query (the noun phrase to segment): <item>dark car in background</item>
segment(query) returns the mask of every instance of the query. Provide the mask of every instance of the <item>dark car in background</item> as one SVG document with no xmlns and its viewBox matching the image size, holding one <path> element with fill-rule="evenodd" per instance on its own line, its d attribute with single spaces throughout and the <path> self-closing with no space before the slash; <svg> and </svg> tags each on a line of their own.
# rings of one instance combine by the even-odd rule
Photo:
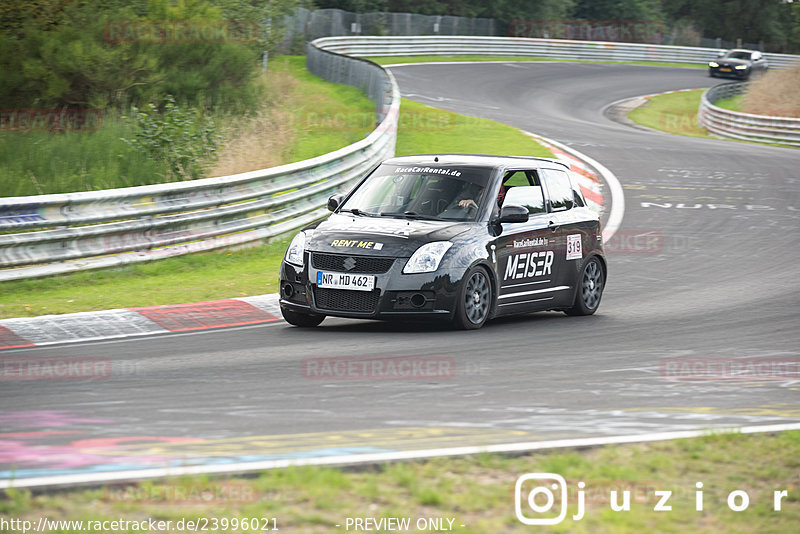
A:
<svg viewBox="0 0 800 534">
<path fill-rule="evenodd" d="M 348 195 L 333 195 L 328 201 L 331 217 L 298 233 L 289 246 L 280 270 L 280 308 L 288 323 L 308 327 L 319 325 L 326 316 L 372 319 L 442 318 L 463 329 L 479 328 L 491 317 L 555 309 L 571 315 L 590 315 L 598 308 L 607 275 L 598 215 L 588 207 L 566 164 L 543 158 L 451 154 L 410 156 L 388 159 L 371 172 Z"/>
<path fill-rule="evenodd" d="M 768 63 L 760 51 L 741 49 L 732 49 L 723 53 L 717 58 L 709 62 L 709 76 L 714 77 L 718 76 L 742 79 L 748 79 L 751 75 L 764 73 L 768 68 Z"/>
</svg>

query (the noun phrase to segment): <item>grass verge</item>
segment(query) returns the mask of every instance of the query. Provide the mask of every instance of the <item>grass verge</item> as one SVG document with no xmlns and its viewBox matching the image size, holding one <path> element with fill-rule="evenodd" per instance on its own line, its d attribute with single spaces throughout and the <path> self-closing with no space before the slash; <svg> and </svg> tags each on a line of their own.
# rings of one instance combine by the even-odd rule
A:
<svg viewBox="0 0 800 534">
<path fill-rule="evenodd" d="M 647 98 L 648 103 L 633 110 L 628 114 L 628 118 L 641 125 L 670 133 L 698 137 L 710 137 L 705 129 L 697 125 L 697 116 L 703 89 L 676 92 L 653 96 Z"/>
<path fill-rule="evenodd" d="M 431 107 L 406 99 L 402 99 L 396 152 L 396 156 L 436 152 L 443 153 L 447 152 L 552 157 L 552 153 L 547 149 L 515 128 L 491 120 L 471 117 Z"/>
<path fill-rule="evenodd" d="M 288 163 L 304 160 L 330 152 L 356 142 L 367 136 L 375 127 L 375 104 L 369 100 L 361 90 L 345 85 L 327 81 L 310 73 L 305 66 L 306 56 L 285 56 L 270 62 L 270 69 L 285 68 L 297 83 L 292 100 L 288 107 L 293 115 L 293 141 L 282 163 Z M 264 167 L 257 166 L 250 170 Z"/>
<path fill-rule="evenodd" d="M 647 97 L 648 102 L 644 105 L 634 109 L 628 113 L 628 118 L 641 125 L 668 133 L 696 137 L 719 139 L 720 138 L 708 134 L 708 130 L 697 125 L 697 115 L 704 88 L 684 91 L 668 93 Z M 716 105 L 735 111 L 739 111 L 738 107 L 742 105 L 742 96 L 719 100 Z M 774 146 L 786 148 L 798 148 L 788 145 L 783 145 L 771 143 L 762 143 L 733 139 L 724 139 L 727 141 L 765 146 Z"/>
<path fill-rule="evenodd" d="M 733 111 L 742 111 L 742 95 L 735 96 L 718 100 L 714 105 L 721 108 L 726 109 Z"/>
<path fill-rule="evenodd" d="M 0 193 L 1 197 L 24 196 L 105 189 L 143 185 L 154 181 L 153 177 L 164 176 L 168 171 L 167 164 L 153 160 L 140 153 L 131 151 L 121 138 L 134 138 L 134 127 L 115 113 L 106 113 L 102 119 L 102 126 L 95 131 L 72 131 L 61 133 L 51 133 L 44 131 L 0 132 L 0 175 L 2 182 Z"/>
<path fill-rule="evenodd" d="M 522 474 L 534 472 L 560 474 L 567 480 L 567 519 L 550 528 L 552 532 L 696 532 L 713 533 L 792 532 L 800 522 L 800 432 L 792 431 L 774 435 L 715 434 L 699 438 L 571 451 L 543 451 L 515 457 L 488 454 L 458 458 L 438 458 L 353 469 L 302 467 L 262 472 L 252 477 L 212 479 L 203 476 L 89 490 L 76 490 L 33 496 L 25 491 L 7 491 L 0 503 L 0 516 L 37 522 L 41 516 L 54 520 L 139 520 L 151 518 L 176 522 L 183 518 L 271 518 L 281 531 L 310 533 L 343 532 L 348 518 L 409 518 L 413 526 L 421 518 L 452 519 L 453 529 L 463 533 L 531 532 L 531 527 L 518 522 L 514 513 L 515 481 Z M 746 491 L 750 503 L 743 511 L 731 511 L 728 501 L 731 491 Z M 629 511 L 610 510 L 611 491 L 617 491 L 620 503 L 626 490 L 630 494 Z M 584 481 L 585 515 L 581 520 L 572 519 L 577 510 L 577 482 Z M 666 511 L 653 511 L 660 498 L 655 491 L 671 491 Z M 788 491 L 779 511 L 774 509 L 774 491 Z M 697 482 L 702 482 L 702 510 L 696 510 Z M 562 503 L 557 499 L 548 517 L 554 516 Z M 231 528 L 230 532 L 253 532 L 257 529 Z M 524 496 L 537 484 L 523 485 Z M 528 517 L 536 517 L 524 502 Z M 79 532 L 74 528 L 62 528 L 61 532 Z"/>
<path fill-rule="evenodd" d="M 112 268 L 81 272 L 36 279 L 0 282 L 0 318 L 22 317 L 85 311 L 207 301 L 277 292 L 277 279 L 281 260 L 290 239 L 288 237 L 259 246 L 235 251 L 222 251 L 193 254 Z"/>
<path fill-rule="evenodd" d="M 640 65 L 672 67 L 683 67 L 704 69 L 708 66 L 704 64 L 699 65 L 690 63 L 664 62 L 650 62 L 646 61 L 634 62 L 600 61 L 593 61 L 547 58 L 523 56 L 482 56 L 476 55 L 454 56 L 422 56 L 384 56 L 368 57 L 369 60 L 383 65 L 387 65 L 403 63 L 440 62 L 509 61 L 532 61 L 588 63 Z"/>
<path fill-rule="evenodd" d="M 267 74 L 258 80 L 263 102 L 248 116 L 212 115 L 222 138 L 219 159 L 208 175 L 217 176 L 259 169 L 314 157 L 337 149 L 361 139 L 373 129 L 375 105 L 359 89 L 326 81 L 306 71 L 304 56 L 284 56 L 271 60 Z M 71 131 L 60 133 L 41 131 L 0 131 L 0 174 L 2 181 L 0 196 L 22 196 L 96 190 L 145 185 L 167 181 L 167 165 L 131 150 L 122 138 L 132 139 L 135 134 L 133 125 L 117 112 L 109 111 L 103 115 L 100 127 L 93 131 Z"/>
<path fill-rule="evenodd" d="M 741 100 L 741 111 L 748 113 L 773 116 L 800 118 L 800 92 L 796 91 L 800 83 L 800 65 L 796 64 L 785 69 L 771 70 L 751 82 Z"/>
<path fill-rule="evenodd" d="M 289 238 L 247 250 L 202 253 L 109 269 L 54 276 L 40 279 L 0 282 L 0 318 L 16 317 L 203 301 L 276 292 L 279 265 Z M 437 152 L 460 152 L 493 153 L 512 155 L 553 156 L 549 151 L 516 129 L 490 120 L 473 118 L 425 106 L 409 100 L 402 100 L 397 155 Z"/>
</svg>

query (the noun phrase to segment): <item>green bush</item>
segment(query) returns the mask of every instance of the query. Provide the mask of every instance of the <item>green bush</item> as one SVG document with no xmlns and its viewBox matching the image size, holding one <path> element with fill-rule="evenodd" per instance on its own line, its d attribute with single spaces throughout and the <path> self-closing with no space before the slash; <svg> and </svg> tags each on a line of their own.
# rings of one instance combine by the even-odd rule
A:
<svg viewBox="0 0 800 534">
<path fill-rule="evenodd" d="M 131 119 L 135 126 L 135 135 L 132 139 L 123 138 L 129 147 L 142 153 L 157 161 L 164 162 L 169 170 L 169 176 L 165 177 L 167 182 L 173 179 L 194 179 L 203 177 L 209 164 L 216 160 L 218 137 L 213 119 L 196 109 L 181 109 L 170 95 L 161 113 L 153 104 L 148 104 L 146 112 L 133 107 Z"/>
<path fill-rule="evenodd" d="M 260 54 L 276 37 L 265 37 L 263 17 L 273 8 L 251 6 L 249 0 L 136 0 L 129 2 L 118 0 L 87 0 L 65 3 L 59 0 L 43 0 L 32 6 L 20 0 L 4 0 L 0 8 L 0 96 L 4 108 L 54 107 L 127 109 L 131 105 L 163 104 L 164 95 L 171 94 L 180 103 L 241 113 L 257 102 L 258 92 L 254 82 Z M 186 38 L 144 39 L 133 28 L 155 31 L 176 22 L 192 22 L 217 24 L 222 28 L 246 28 L 245 38 L 214 39 L 203 35 Z M 275 4 L 283 11 L 296 4 L 296 0 L 281 0 Z M 278 23 L 270 34 L 280 35 Z"/>
</svg>

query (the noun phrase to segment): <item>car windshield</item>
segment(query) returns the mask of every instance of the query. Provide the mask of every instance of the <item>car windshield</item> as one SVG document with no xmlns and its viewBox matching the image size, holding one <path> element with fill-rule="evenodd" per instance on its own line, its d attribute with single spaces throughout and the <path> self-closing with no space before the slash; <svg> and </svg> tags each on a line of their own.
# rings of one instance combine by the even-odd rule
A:
<svg viewBox="0 0 800 534">
<path fill-rule="evenodd" d="M 491 168 L 447 165 L 407 165 L 383 164 L 347 199 L 340 211 L 353 213 L 358 215 L 403 218 L 464 221 L 475 220 L 483 201 L 484 193 L 491 175 Z"/>
<path fill-rule="evenodd" d="M 739 59 L 748 60 L 752 58 L 750 52 L 740 51 L 729 51 L 725 56 L 726 58 L 733 59 Z"/>
</svg>

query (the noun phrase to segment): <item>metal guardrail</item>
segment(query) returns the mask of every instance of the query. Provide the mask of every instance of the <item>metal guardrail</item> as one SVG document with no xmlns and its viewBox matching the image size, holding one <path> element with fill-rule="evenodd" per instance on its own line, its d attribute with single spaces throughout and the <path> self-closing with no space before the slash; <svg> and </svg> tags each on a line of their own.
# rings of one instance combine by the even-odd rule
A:
<svg viewBox="0 0 800 534">
<path fill-rule="evenodd" d="M 723 137 L 751 141 L 800 146 L 800 118 L 793 118 L 751 114 L 724 109 L 714 105 L 719 100 L 739 95 L 745 92 L 747 88 L 747 82 L 734 82 L 719 85 L 707 90 L 702 96 L 698 114 L 698 124 L 714 134 Z"/>
<path fill-rule="evenodd" d="M 550 39 L 470 36 L 366 36 L 350 37 L 330 37 L 316 40 L 327 50 L 357 57 L 382 56 L 453 55 L 515 56 L 573 60 L 671 62 L 703 64 L 717 57 L 723 49 L 632 43 L 577 41 Z M 766 53 L 766 57 L 771 67 L 781 68 L 800 61 L 800 56 Z"/>
<path fill-rule="evenodd" d="M 499 55 L 581 60 L 675 62 L 702 63 L 717 56 L 717 49 L 640 44 L 517 38 L 432 36 L 414 37 L 363 37 L 327 37 L 308 44 L 307 64 L 310 71 L 326 79 L 362 88 L 376 104 L 380 126 L 362 141 L 323 156 L 283 166 L 229 176 L 175 183 L 100 191 L 26 197 L 0 198 L 0 231 L 11 232 L 0 235 L 0 281 L 104 267 L 250 243 L 289 232 L 326 215 L 324 202 L 331 193 L 347 189 L 375 164 L 394 154 L 400 101 L 399 90 L 390 71 L 356 56 L 405 55 Z M 765 54 L 773 66 L 788 65 L 800 56 Z"/>
<path fill-rule="evenodd" d="M 402 37 L 353 36 L 324 38 L 317 41 L 328 50 L 357 57 L 384 56 L 459 55 L 513 56 L 592 61 L 630 61 L 705 64 L 718 56 L 722 49 L 633 43 L 595 42 L 529 38 L 466 36 L 430 36 Z M 727 84 L 711 90 L 703 97 L 698 120 L 713 133 L 723 136 L 748 140 L 795 145 L 800 144 L 800 130 L 797 119 L 753 115 L 725 110 L 712 105 L 716 100 L 733 94 L 725 91 L 741 91 L 741 84 Z M 766 53 L 770 68 L 784 68 L 800 61 L 800 56 L 795 55 Z"/>
<path fill-rule="evenodd" d="M 332 193 L 348 189 L 369 170 L 383 160 L 394 155 L 400 100 L 398 86 L 390 72 L 373 63 L 328 52 L 311 42 L 308 49 L 307 63 L 312 72 L 329 80 L 362 88 L 377 105 L 378 127 L 363 140 L 331 153 L 296 163 L 241 174 L 183 182 L 98 191 L 25 197 L 0 197 L 0 231 L 11 232 L 0 236 L 0 280 L 20 279 L 122 264 L 245 244 L 273 237 L 301 227 L 326 215 L 325 202 Z"/>
</svg>

